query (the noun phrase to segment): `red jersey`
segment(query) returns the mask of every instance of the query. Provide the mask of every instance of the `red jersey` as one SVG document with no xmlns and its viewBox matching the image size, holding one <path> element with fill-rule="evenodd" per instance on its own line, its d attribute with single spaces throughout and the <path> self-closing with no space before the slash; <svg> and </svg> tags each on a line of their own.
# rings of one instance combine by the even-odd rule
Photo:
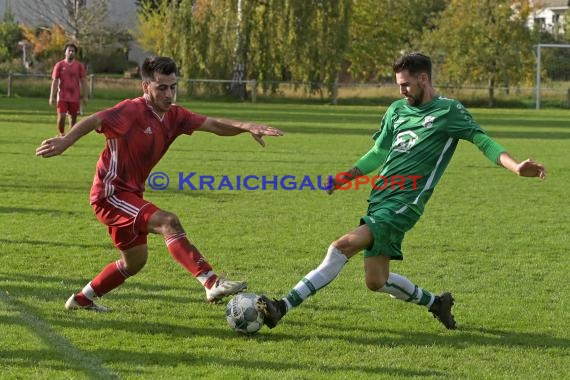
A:
<svg viewBox="0 0 570 380">
<path fill-rule="evenodd" d="M 122 101 L 114 107 L 98 112 L 97 116 L 102 120 L 102 124 L 96 131 L 104 134 L 107 140 L 106 147 L 99 157 L 90 196 L 91 205 L 99 200 L 120 192 L 132 192 L 141 196 L 145 189 L 145 182 L 152 169 L 164 155 L 174 140 L 181 134 L 191 134 L 202 125 L 206 117 L 189 111 L 182 107 L 173 104 L 161 119 L 143 97 Z"/>
<path fill-rule="evenodd" d="M 74 59 L 71 63 L 67 63 L 64 59 L 55 64 L 52 74 L 52 79 L 59 79 L 59 84 L 57 98 L 58 101 L 73 102 L 80 102 L 80 82 L 86 75 L 86 71 L 82 63 Z"/>
</svg>

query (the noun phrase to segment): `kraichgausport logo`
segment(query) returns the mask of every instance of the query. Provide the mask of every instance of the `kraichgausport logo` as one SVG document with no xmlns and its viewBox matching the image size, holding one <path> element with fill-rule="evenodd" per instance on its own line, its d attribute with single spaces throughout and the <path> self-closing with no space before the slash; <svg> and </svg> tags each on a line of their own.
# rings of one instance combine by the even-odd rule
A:
<svg viewBox="0 0 570 380">
<path fill-rule="evenodd" d="M 333 186 L 337 190 L 357 190 L 365 186 L 380 190 L 388 189 L 417 190 L 417 181 L 423 177 L 419 175 L 402 176 L 398 175 L 386 176 L 380 175 L 368 176 L 364 175 L 358 176 L 351 181 L 347 179 L 351 174 L 344 172 L 340 172 L 336 176 L 284 175 L 238 175 L 232 176 L 226 175 L 218 176 L 199 174 L 195 172 L 177 172 L 177 178 L 176 189 L 181 191 L 186 190 L 196 191 L 237 190 L 257 191 L 282 190 L 331 190 Z M 148 176 L 147 183 L 152 190 L 165 190 L 170 186 L 171 180 L 165 172 L 153 172 Z"/>
</svg>

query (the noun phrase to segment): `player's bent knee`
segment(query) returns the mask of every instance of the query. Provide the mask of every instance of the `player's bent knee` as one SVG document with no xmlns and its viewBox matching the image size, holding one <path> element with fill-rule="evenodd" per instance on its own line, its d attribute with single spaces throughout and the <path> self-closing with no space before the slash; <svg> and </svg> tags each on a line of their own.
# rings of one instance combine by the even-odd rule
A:
<svg viewBox="0 0 570 380">
<path fill-rule="evenodd" d="M 133 276 L 137 274 L 143 269 L 146 264 L 146 263 L 142 264 L 128 266 L 125 268 L 129 276 Z"/>
<path fill-rule="evenodd" d="M 136 274 L 146 265 L 148 257 L 148 251 L 146 245 L 142 246 L 137 246 L 126 250 L 122 252 L 122 259 L 124 266 L 125 270 L 130 277 Z"/>
<path fill-rule="evenodd" d="M 343 254 L 348 258 L 350 258 L 357 252 L 361 250 L 357 247 L 355 247 L 354 243 L 350 240 L 350 236 L 349 235 L 345 235 L 337 239 L 331 244 L 335 247 Z"/>
<path fill-rule="evenodd" d="M 338 239 L 332 242 L 332 245 L 342 252 L 344 253 L 344 251 L 348 246 L 346 238 L 345 240 L 346 234 Z"/>
<path fill-rule="evenodd" d="M 129 260 L 125 262 L 125 269 L 131 277 L 135 275 L 143 269 L 147 262 L 148 255 L 144 257 L 139 257 L 138 256 L 136 260 Z"/>
<path fill-rule="evenodd" d="M 182 231 L 182 227 L 179 218 L 174 214 L 168 212 L 162 211 L 160 220 L 160 224 L 165 235 L 176 233 Z"/>
<path fill-rule="evenodd" d="M 333 245 L 339 250 L 349 259 L 362 250 L 370 246 L 373 241 L 373 238 L 367 226 L 363 225 L 352 231 L 344 235 L 338 239 L 333 242 Z"/>
</svg>

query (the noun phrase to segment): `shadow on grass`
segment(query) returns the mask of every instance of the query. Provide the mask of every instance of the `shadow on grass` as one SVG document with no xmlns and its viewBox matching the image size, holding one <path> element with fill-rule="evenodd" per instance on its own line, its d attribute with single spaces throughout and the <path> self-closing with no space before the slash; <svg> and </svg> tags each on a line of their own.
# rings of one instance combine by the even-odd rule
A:
<svg viewBox="0 0 570 380">
<path fill-rule="evenodd" d="M 129 305 L 127 309 L 137 308 L 135 300 L 155 300 L 161 303 L 167 303 L 179 305 L 206 304 L 205 293 L 196 281 L 185 273 L 182 267 L 179 272 L 180 278 L 188 278 L 187 285 L 175 286 L 157 283 L 144 282 L 144 272 L 128 280 L 121 288 L 120 292 L 113 292 L 103 300 L 110 299 L 114 304 Z M 47 302 L 54 302 L 58 304 L 57 310 L 60 311 L 63 304 L 72 292 L 80 290 L 91 278 L 79 275 L 72 278 L 66 277 L 26 274 L 0 273 L 0 282 L 7 282 L 0 286 L 0 291 L 9 293 L 16 297 L 35 297 Z M 41 284 L 35 287 L 31 284 Z M 93 276 L 97 273 L 93 271 Z M 106 265 L 102 262 L 101 266 Z"/>
<path fill-rule="evenodd" d="M 266 336 L 261 334 L 251 338 L 240 336 L 226 328 L 195 328 L 177 324 L 167 324 L 148 322 L 123 321 L 109 318 L 120 317 L 118 313 L 95 314 L 91 313 L 66 313 L 67 319 L 41 319 L 39 311 L 12 297 L 0 296 L 0 301 L 4 301 L 18 315 L 10 316 L 0 316 L 0 324 L 5 325 L 19 324 L 31 330 L 36 336 L 40 337 L 48 349 L 23 350 L 19 349 L 0 351 L 0 355 L 11 358 L 10 366 L 28 368 L 40 365 L 44 368 L 54 370 L 65 368 L 83 372 L 90 378 L 114 378 L 116 374 L 107 367 L 111 364 L 138 363 L 138 367 L 159 365 L 165 368 L 174 368 L 181 364 L 188 365 L 196 364 L 203 365 L 213 364 L 228 368 L 238 368 L 246 372 L 252 368 L 263 369 L 270 371 L 293 371 L 303 369 L 299 363 L 283 361 L 278 358 L 273 361 L 226 357 L 218 355 L 193 355 L 186 352 L 181 353 L 141 352 L 113 348 L 101 349 L 87 352 L 75 346 L 63 336 L 53 330 L 52 325 L 67 329 L 114 331 L 122 330 L 131 333 L 134 340 L 138 334 L 149 335 L 169 335 L 180 338 L 202 336 L 235 340 L 251 339 L 268 340 Z M 311 364 L 310 369 L 319 373 L 336 372 L 350 372 L 389 375 L 407 377 L 444 376 L 446 372 L 431 370 L 414 370 L 367 364 L 337 365 L 328 362 L 324 364 Z M 290 335 L 287 340 L 299 338 Z M 186 322 L 192 323 L 192 319 L 185 319 Z M 274 334 L 269 337 L 280 337 Z"/>
<path fill-rule="evenodd" d="M 230 355 L 225 356 L 200 354 L 196 355 L 185 353 L 141 353 L 124 350 L 115 349 L 113 350 L 101 350 L 97 352 L 97 357 L 104 357 L 108 362 L 120 364 L 124 362 L 155 363 L 168 368 L 176 367 L 182 363 L 186 365 L 196 364 L 202 366 L 209 364 L 226 368 L 238 368 L 242 371 L 249 372 L 253 369 L 275 372 L 274 376 L 283 371 L 297 371 L 307 369 L 314 373 L 324 374 L 329 373 L 332 377 L 337 372 L 343 373 L 354 372 L 354 376 L 364 373 L 374 376 L 420 377 L 436 376 L 446 377 L 446 373 L 442 371 L 430 370 L 416 370 L 371 364 L 369 360 L 364 364 L 334 364 L 334 357 L 330 357 L 326 363 L 322 363 L 322 358 L 314 358 L 320 362 L 307 364 L 305 369 L 303 363 L 280 360 L 278 355 L 274 360 L 257 360 L 253 358 L 246 359 L 239 357 L 232 359 Z"/>
<path fill-rule="evenodd" d="M 286 133 L 315 134 L 350 135 L 354 135 L 371 136 L 378 130 L 374 128 L 328 128 L 321 127 L 317 128 L 313 127 L 295 126 L 289 126 L 282 129 Z M 570 139 L 570 132 L 552 131 L 542 131 L 538 128 L 534 131 L 495 131 L 488 133 L 492 137 L 520 139 L 553 139 L 557 140 L 564 139 Z"/>
<path fill-rule="evenodd" d="M 457 331 L 438 330 L 434 332 L 410 331 L 407 327 L 395 328 L 389 325 L 375 327 L 346 324 L 342 322 L 312 321 L 310 336 L 306 332 L 307 321 L 290 318 L 270 332 L 265 328 L 258 335 L 243 338 L 228 329 L 223 319 L 223 304 L 207 311 L 202 292 L 197 291 L 190 297 L 185 297 L 145 293 L 189 289 L 137 282 L 129 291 L 131 295 L 117 294 L 117 298 L 140 299 L 155 298 L 158 303 L 166 303 L 163 308 L 152 305 L 121 302 L 126 308 L 111 313 L 97 314 L 82 311 L 70 313 L 59 308 L 55 311 L 46 306 L 42 296 L 52 297 L 46 302 L 61 304 L 66 297 L 59 292 L 44 288 L 46 283 L 61 289 L 61 283 L 80 283 L 67 277 L 26 274 L 0 273 L 0 281 L 11 282 L 0 286 L 0 301 L 7 305 L 12 314 L 0 315 L 0 324 L 7 325 L 19 324 L 29 329 L 49 347 L 50 354 L 40 349 L 34 350 L 4 349 L 0 354 L 10 358 L 10 366 L 37 366 L 38 361 L 47 368 L 58 370 L 63 365 L 71 365 L 74 370 L 83 371 L 87 376 L 114 375 L 106 366 L 120 366 L 124 363 L 131 362 L 139 363 L 139 367 L 160 365 L 165 368 L 172 368 L 181 364 L 206 363 L 246 371 L 251 368 L 266 369 L 270 371 L 294 371 L 300 368 L 298 363 L 275 360 L 263 360 L 226 357 L 218 355 L 178 353 L 146 352 L 119 349 L 112 347 L 87 352 L 75 346 L 57 331 L 78 330 L 92 331 L 96 334 L 112 331 L 128 333 L 133 339 L 150 335 L 165 336 L 177 341 L 191 337 L 209 337 L 231 341 L 249 339 L 260 343 L 271 344 L 280 350 L 279 342 L 301 344 L 316 342 L 333 345 L 339 343 L 354 345 L 355 349 L 364 350 L 363 346 L 391 348 L 401 346 L 433 346 L 461 350 L 472 346 L 491 347 L 567 350 L 570 346 L 570 340 L 542 333 L 522 332 L 467 325 L 461 325 Z M 326 362 L 310 363 L 311 371 L 326 373 L 331 371 L 389 375 L 404 377 L 440 376 L 445 377 L 447 373 L 435 370 L 417 370 L 377 365 L 368 362 L 364 364 L 337 365 L 331 360 Z M 167 304 L 181 305 L 200 302 L 202 310 L 191 308 L 175 308 L 170 311 L 181 314 L 175 323 L 156 322 Z M 89 366 L 79 368 L 67 362 L 74 359 L 78 362 L 87 362 Z M 364 310 L 347 307 L 340 311 L 362 314 Z M 132 318 L 146 309 L 153 310 L 145 318 Z M 31 297 L 36 303 L 32 305 L 18 298 Z M 193 318 L 201 319 L 202 326 L 194 322 Z M 339 311 L 327 307 L 322 312 Z M 208 327 L 203 327 L 203 319 L 208 319 Z"/>
<path fill-rule="evenodd" d="M 295 371 L 304 370 L 303 365 L 299 363 L 276 360 L 272 361 L 239 358 L 233 359 L 221 356 L 185 353 L 134 352 L 128 350 L 110 349 L 89 351 L 106 364 L 115 364 L 122 367 L 127 363 L 137 363 L 137 370 L 122 370 L 120 375 L 130 374 L 135 378 L 142 376 L 150 375 L 150 370 L 145 370 L 144 366 L 155 367 L 163 367 L 165 371 L 183 365 L 213 366 L 227 368 L 237 368 L 245 372 L 249 372 L 253 369 L 269 371 Z M 310 371 L 322 374 L 339 372 L 341 373 L 354 372 L 354 377 L 363 372 L 373 376 L 418 377 L 448 377 L 447 372 L 432 370 L 415 370 L 367 364 L 341 365 L 335 365 L 330 363 L 324 364 L 310 364 Z M 62 358 L 51 349 L 23 350 L 0 350 L 0 357 L 12 357 L 11 361 L 7 362 L 8 366 L 26 368 L 42 366 L 57 371 L 69 370 L 70 365 L 75 370 L 82 370 L 92 378 L 100 378 L 87 371 L 78 364 L 63 362 L 56 364 Z M 192 378 L 192 374 L 188 372 L 188 378 Z M 151 372 L 156 373 L 156 369 Z"/>
<path fill-rule="evenodd" d="M 45 349 L 8 349 L 0 350 L 0 355 L 2 366 L 4 370 L 8 369 L 9 374 L 11 369 L 13 373 L 19 373 L 15 378 L 24 378 L 20 371 L 14 371 L 15 368 L 22 368 L 24 371 L 32 369 L 36 369 L 36 376 L 41 373 L 45 376 L 44 371 L 51 370 L 67 374 L 69 378 L 73 378 L 79 374 L 83 373 L 86 378 L 97 379 L 104 378 L 94 373 L 92 373 L 84 368 L 82 363 L 74 363 L 67 359 L 63 354 L 59 352 L 51 345 L 47 344 Z M 110 378 L 119 378 L 116 375 L 109 373 L 104 374 Z M 6 378 L 11 378 L 8 374 Z"/>
<path fill-rule="evenodd" d="M 115 249 L 112 243 L 110 242 L 106 244 L 105 243 L 89 244 L 81 244 L 76 242 L 68 243 L 70 242 L 52 241 L 37 240 L 21 239 L 8 239 L 0 238 L 0 243 L 4 244 L 17 245 L 31 245 L 38 246 L 59 248 L 66 247 L 72 248 L 91 249 L 102 249 L 111 250 Z"/>
<path fill-rule="evenodd" d="M 355 344 L 393 347 L 405 345 L 429 346 L 434 345 L 461 348 L 472 346 L 516 347 L 566 349 L 570 348 L 570 339 L 560 338 L 551 335 L 540 333 L 517 332 L 504 329 L 488 329 L 476 326 L 464 325 L 459 325 L 457 330 L 448 331 L 438 324 L 441 329 L 441 333 L 411 331 L 407 329 L 396 329 L 388 327 L 378 327 L 375 331 L 369 328 L 349 327 L 343 324 L 327 323 L 317 323 L 313 325 L 318 329 L 339 331 L 339 334 L 328 334 L 318 333 L 312 334 L 311 338 L 317 339 L 344 340 Z M 293 321 L 287 321 L 286 331 L 294 330 L 296 325 L 300 329 L 307 328 L 305 323 Z M 274 340 L 289 339 L 294 338 L 288 334 L 283 334 L 276 332 L 269 339 Z M 366 338 L 358 336 L 367 334 Z"/>
<path fill-rule="evenodd" d="M 31 213 L 36 215 L 43 214 L 56 215 L 71 216 L 75 216 L 82 215 L 83 213 L 72 211 L 66 211 L 55 209 L 28 208 L 26 207 L 8 207 L 0 206 L 0 214 L 15 213 Z"/>
<path fill-rule="evenodd" d="M 28 158 L 32 156 L 35 153 L 23 152 L 9 152 L 5 151 L 0 154 L 2 155 L 16 155 L 28 157 Z M 1 145 L 1 141 L 0 143 Z"/>
<path fill-rule="evenodd" d="M 9 357 L 13 361 L 12 365 L 27 365 L 26 368 L 39 366 L 38 364 L 45 361 L 41 366 L 45 369 L 50 368 L 57 370 L 63 367 L 85 374 L 89 378 L 106 378 L 113 379 L 118 378 L 117 374 L 103 365 L 99 359 L 82 351 L 63 336 L 53 330 L 52 326 L 42 318 L 37 309 L 26 304 L 13 297 L 2 289 L 0 293 L 0 303 L 13 315 L 4 315 L 0 317 L 2 325 L 8 325 L 19 324 L 28 329 L 47 346 L 49 350 L 34 350 L 37 356 L 31 356 L 29 350 L 12 350 L 0 351 L 0 357 Z"/>
<path fill-rule="evenodd" d="M 74 286 L 79 286 L 84 287 L 86 279 L 82 279 L 77 276 L 73 277 L 52 276 L 18 273 L 10 273 L 0 272 L 0 281 L 9 281 L 21 285 L 12 285 L 12 291 L 16 294 L 23 294 L 33 296 L 35 291 L 46 288 L 45 284 L 52 284 L 54 287 L 61 288 L 61 284 L 70 284 Z M 145 283 L 138 281 L 131 284 L 135 288 L 150 292 L 174 291 L 179 292 L 183 291 L 188 292 L 190 286 L 175 286 L 152 283 Z M 53 299 L 61 300 L 61 294 L 54 294 Z M 181 298 L 188 300 L 188 297 L 178 297 L 173 300 L 179 302 Z M 35 288 L 29 285 L 37 283 L 43 286 Z M 180 276 L 185 276 L 186 274 L 183 269 L 180 269 Z M 190 284 L 194 285 L 193 280 L 190 276 L 188 280 Z M 130 279 L 124 286 L 128 288 Z M 143 277 L 145 274 L 141 274 L 136 277 Z M 66 292 L 65 299 L 69 296 Z M 104 266 L 105 262 L 100 264 Z"/>
<path fill-rule="evenodd" d="M 4 189 L 7 191 L 13 191 L 17 189 L 27 193 L 52 193 L 65 194 L 74 193 L 89 194 L 90 184 L 86 184 L 83 186 L 71 186 L 67 181 L 64 185 L 64 182 L 51 182 L 53 183 L 29 184 L 16 184 L 12 183 L 4 184 L 0 184 L 0 189 Z"/>
<path fill-rule="evenodd" d="M 222 203 L 236 200 L 235 196 L 239 196 L 238 191 L 232 193 L 228 192 L 224 192 L 221 190 L 227 190 L 229 191 L 227 187 L 217 190 L 215 189 L 219 186 L 221 179 L 218 178 L 213 185 L 213 190 L 210 190 L 208 186 L 202 186 L 202 191 L 200 188 L 200 184 L 199 180 L 190 181 L 194 187 L 195 186 L 196 190 L 191 189 L 187 184 L 184 184 L 182 190 L 178 190 L 177 185 L 172 183 L 171 184 L 168 189 L 162 190 L 154 190 L 150 189 L 144 194 L 149 198 L 152 193 L 153 203 L 158 203 L 157 206 L 160 207 L 160 201 L 155 201 L 161 198 L 170 198 L 174 195 L 179 196 L 195 198 L 202 198 L 215 201 L 217 203 Z M 185 206 L 181 205 L 181 207 L 174 210 L 170 207 L 169 211 L 179 214 L 183 212 Z"/>
<path fill-rule="evenodd" d="M 538 140 L 542 139 L 551 140 L 557 140 L 570 139 L 570 132 L 542 132 L 538 130 L 533 132 L 519 131 L 496 131 L 489 133 L 491 137 L 501 138 L 524 139 Z"/>
<path fill-rule="evenodd" d="M 476 120 L 484 129 L 488 126 L 493 128 L 499 126 L 509 128 L 529 128 L 535 131 L 539 131 L 544 128 L 559 128 L 557 129 L 568 127 L 568 121 L 561 118 L 550 119 L 535 117 L 528 115 L 521 116 L 515 120 L 509 117 L 500 119 L 495 116 L 491 116 L 479 115 Z"/>
</svg>

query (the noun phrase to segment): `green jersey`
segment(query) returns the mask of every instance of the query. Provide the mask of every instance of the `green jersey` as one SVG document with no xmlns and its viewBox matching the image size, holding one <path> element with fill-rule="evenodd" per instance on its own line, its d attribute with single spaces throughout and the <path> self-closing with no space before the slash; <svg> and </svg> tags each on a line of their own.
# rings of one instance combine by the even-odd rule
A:
<svg viewBox="0 0 570 380">
<path fill-rule="evenodd" d="M 378 175 L 373 178 L 373 189 L 368 200 L 372 204 L 394 205 L 396 213 L 401 213 L 409 209 L 419 216 L 423 213 L 425 205 L 431 196 L 434 189 L 450 161 L 460 138 L 472 142 L 477 134 L 486 134 L 460 102 L 442 97 L 437 97 L 427 103 L 417 106 L 410 106 L 404 98 L 391 104 L 382 118 L 380 131 L 374 134 L 375 145 L 355 165 L 364 175 L 380 168 Z"/>
</svg>

